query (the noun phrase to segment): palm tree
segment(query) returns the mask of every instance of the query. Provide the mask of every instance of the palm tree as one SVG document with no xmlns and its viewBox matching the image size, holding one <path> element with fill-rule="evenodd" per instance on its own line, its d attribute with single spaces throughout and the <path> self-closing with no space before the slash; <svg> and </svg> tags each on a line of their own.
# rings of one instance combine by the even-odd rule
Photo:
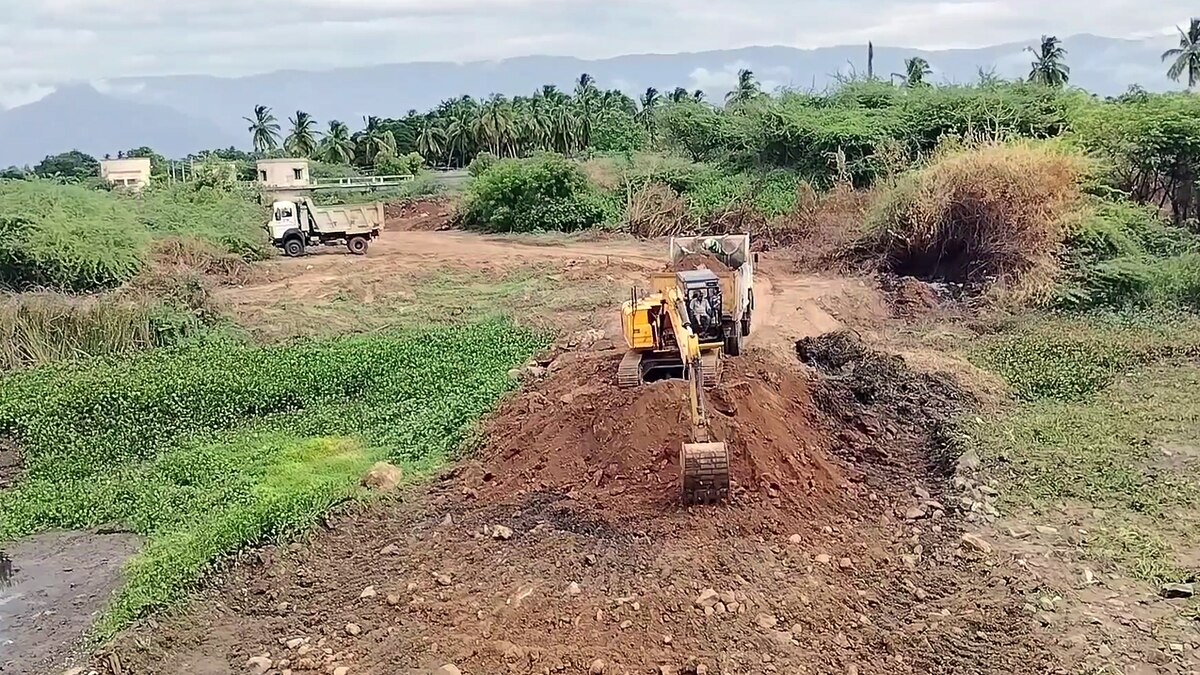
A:
<svg viewBox="0 0 1200 675">
<path fill-rule="evenodd" d="M 691 99 L 691 93 L 683 87 L 676 87 L 668 96 L 669 101 L 673 103 L 678 103 Z"/>
<path fill-rule="evenodd" d="M 466 104 L 460 104 L 451 112 L 448 125 L 445 130 L 447 155 L 447 166 L 455 156 L 460 160 L 460 164 L 465 165 L 469 150 L 475 145 L 476 141 L 473 131 L 473 106 Z"/>
<path fill-rule="evenodd" d="M 373 116 L 364 117 L 364 127 L 361 138 L 362 148 L 365 154 L 372 162 L 382 156 L 396 155 L 396 142 L 393 132 L 382 127 L 380 118 Z"/>
<path fill-rule="evenodd" d="M 1035 54 L 1036 60 L 1032 62 L 1029 77 L 1031 82 L 1053 87 L 1063 87 L 1069 82 L 1070 69 L 1064 62 L 1066 51 L 1061 45 L 1061 41 L 1057 37 L 1043 35 L 1040 47 L 1037 51 L 1031 46 L 1025 50 Z"/>
<path fill-rule="evenodd" d="M 902 86 L 909 88 L 914 88 L 927 85 L 925 78 L 932 75 L 932 70 L 927 60 L 921 57 L 913 57 L 905 60 L 905 73 L 893 73 L 893 77 L 899 77 L 904 80 Z"/>
<path fill-rule="evenodd" d="M 693 100 L 697 102 L 701 102 L 705 100 L 706 96 L 704 91 L 700 89 L 697 89 L 692 92 L 692 96 Z"/>
<path fill-rule="evenodd" d="M 1200 18 L 1191 18 L 1189 29 L 1185 34 L 1182 28 L 1177 28 L 1180 34 L 1180 43 L 1178 48 L 1169 49 L 1162 54 L 1162 61 L 1165 62 L 1169 59 L 1174 59 L 1167 73 L 1168 77 L 1175 81 L 1179 80 L 1182 75 L 1186 72 L 1189 89 L 1195 88 L 1200 81 Z"/>
<path fill-rule="evenodd" d="M 328 129 L 323 138 L 321 144 L 322 156 L 325 161 L 336 164 L 349 164 L 354 160 L 355 145 L 348 127 L 345 123 L 337 120 L 331 120 L 328 125 Z"/>
<path fill-rule="evenodd" d="M 735 89 L 726 94 L 725 100 L 727 105 L 732 106 L 740 105 L 755 99 L 762 95 L 761 88 L 754 75 L 753 71 L 746 69 L 741 69 L 738 73 L 738 82 Z"/>
<path fill-rule="evenodd" d="M 294 156 L 305 157 L 310 157 L 317 153 L 317 142 L 314 130 L 316 122 L 309 114 L 303 111 L 297 110 L 295 116 L 288 119 L 292 129 L 284 142 L 285 149 Z"/>
<path fill-rule="evenodd" d="M 243 119 L 250 123 L 248 130 L 252 135 L 252 141 L 254 149 L 259 152 L 264 152 L 276 149 L 279 143 L 280 126 L 268 106 L 258 105 L 254 109 L 254 117 L 244 117 Z"/>
<path fill-rule="evenodd" d="M 444 129 L 430 121 L 426 121 L 417 136 L 416 143 L 418 152 L 431 164 L 437 159 L 442 157 L 446 146 L 446 134 Z"/>
<path fill-rule="evenodd" d="M 595 83 L 596 81 L 594 77 L 587 73 L 582 73 L 577 80 L 575 88 L 575 98 L 580 99 L 591 98 L 599 96 L 599 91 Z"/>
<path fill-rule="evenodd" d="M 653 87 L 648 87 L 640 98 L 641 107 L 636 114 L 637 119 L 649 130 L 653 130 L 655 113 L 661 101 L 660 91 Z"/>
</svg>

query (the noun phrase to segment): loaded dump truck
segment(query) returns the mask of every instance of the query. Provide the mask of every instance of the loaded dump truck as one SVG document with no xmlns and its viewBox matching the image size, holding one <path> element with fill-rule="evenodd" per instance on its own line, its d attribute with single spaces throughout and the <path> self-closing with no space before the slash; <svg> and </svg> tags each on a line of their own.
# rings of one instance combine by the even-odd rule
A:
<svg viewBox="0 0 1200 675">
<path fill-rule="evenodd" d="M 724 337 L 723 352 L 731 357 L 741 355 L 744 338 L 750 334 L 754 304 L 753 285 L 753 255 L 750 250 L 750 236 L 746 234 L 685 237 L 672 237 L 669 241 L 671 268 L 677 272 L 707 267 L 719 278 L 721 303 L 721 323 Z"/>
<path fill-rule="evenodd" d="M 351 253 L 361 255 L 366 253 L 370 240 L 378 237 L 384 222 L 384 203 L 358 205 L 317 206 L 307 196 L 292 200 L 278 200 L 273 203 L 271 220 L 266 225 L 273 244 L 289 256 L 296 257 L 304 255 L 308 246 L 344 244 Z"/>
</svg>

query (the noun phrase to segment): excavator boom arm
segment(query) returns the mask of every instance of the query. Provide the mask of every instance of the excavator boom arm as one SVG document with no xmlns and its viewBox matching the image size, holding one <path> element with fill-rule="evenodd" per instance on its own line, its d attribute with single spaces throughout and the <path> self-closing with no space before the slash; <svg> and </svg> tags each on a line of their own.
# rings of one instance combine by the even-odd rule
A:
<svg viewBox="0 0 1200 675">
<path fill-rule="evenodd" d="M 701 361 L 702 354 L 698 337 L 692 329 L 684 301 L 678 290 L 671 290 L 664 299 L 666 314 L 671 324 L 681 359 L 688 373 L 690 414 L 693 429 L 692 434 L 692 442 L 703 443 L 709 442 L 707 408 L 704 396 L 703 369 Z"/>
</svg>

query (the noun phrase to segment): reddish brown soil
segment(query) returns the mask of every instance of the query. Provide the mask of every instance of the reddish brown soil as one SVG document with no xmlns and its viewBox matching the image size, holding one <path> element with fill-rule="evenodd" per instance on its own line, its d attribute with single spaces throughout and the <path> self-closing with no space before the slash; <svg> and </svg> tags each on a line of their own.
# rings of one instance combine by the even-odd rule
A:
<svg viewBox="0 0 1200 675">
<path fill-rule="evenodd" d="M 452 227 L 456 208 L 451 200 L 434 198 L 385 205 L 385 229 L 403 231 L 431 231 L 446 230 Z"/>
<path fill-rule="evenodd" d="M 675 510 L 679 495 L 679 456 L 681 444 L 689 440 L 688 390 L 685 381 L 665 381 L 630 390 L 618 388 L 614 379 L 621 351 L 566 354 L 552 363 L 552 376 L 535 392 L 506 403 L 487 430 L 488 443 L 476 464 L 464 472 L 464 479 L 487 501 L 508 501 L 530 492 L 552 491 L 569 496 L 573 504 L 606 520 L 633 519 Z M 776 368 L 762 355 L 727 361 L 720 384 L 707 393 L 714 440 L 726 442 L 730 450 L 733 502 L 751 504 L 763 499 L 795 512 L 810 512 L 838 497 L 843 479 L 838 468 L 824 459 L 829 443 L 812 407 L 805 378 L 796 371 Z"/>
<path fill-rule="evenodd" d="M 676 261 L 673 266 L 669 266 L 667 270 L 674 271 L 687 271 L 705 268 L 713 271 L 718 274 L 728 273 L 730 268 L 713 255 L 702 253 L 691 253 Z"/>
</svg>

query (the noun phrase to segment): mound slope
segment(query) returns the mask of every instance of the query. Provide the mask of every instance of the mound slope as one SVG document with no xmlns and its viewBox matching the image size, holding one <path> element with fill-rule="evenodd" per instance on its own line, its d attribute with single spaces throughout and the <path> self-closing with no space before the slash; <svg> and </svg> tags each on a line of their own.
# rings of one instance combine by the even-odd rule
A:
<svg viewBox="0 0 1200 675">
<path fill-rule="evenodd" d="M 628 390 L 619 388 L 614 380 L 620 353 L 611 351 L 593 354 L 569 353 L 552 363 L 549 377 L 536 389 L 509 401 L 492 420 L 478 465 L 468 472 L 467 480 L 485 501 L 504 501 L 537 492 L 563 493 L 581 507 L 594 509 L 601 518 L 622 518 L 679 508 L 679 453 L 690 432 L 687 385 L 681 380 L 663 381 Z M 811 400 L 804 374 L 772 363 L 763 354 L 725 360 L 721 382 L 708 393 L 714 437 L 730 446 L 733 502 L 765 498 L 790 511 L 815 509 L 837 495 L 842 481 L 838 467 L 827 459 L 827 438 Z"/>
</svg>

